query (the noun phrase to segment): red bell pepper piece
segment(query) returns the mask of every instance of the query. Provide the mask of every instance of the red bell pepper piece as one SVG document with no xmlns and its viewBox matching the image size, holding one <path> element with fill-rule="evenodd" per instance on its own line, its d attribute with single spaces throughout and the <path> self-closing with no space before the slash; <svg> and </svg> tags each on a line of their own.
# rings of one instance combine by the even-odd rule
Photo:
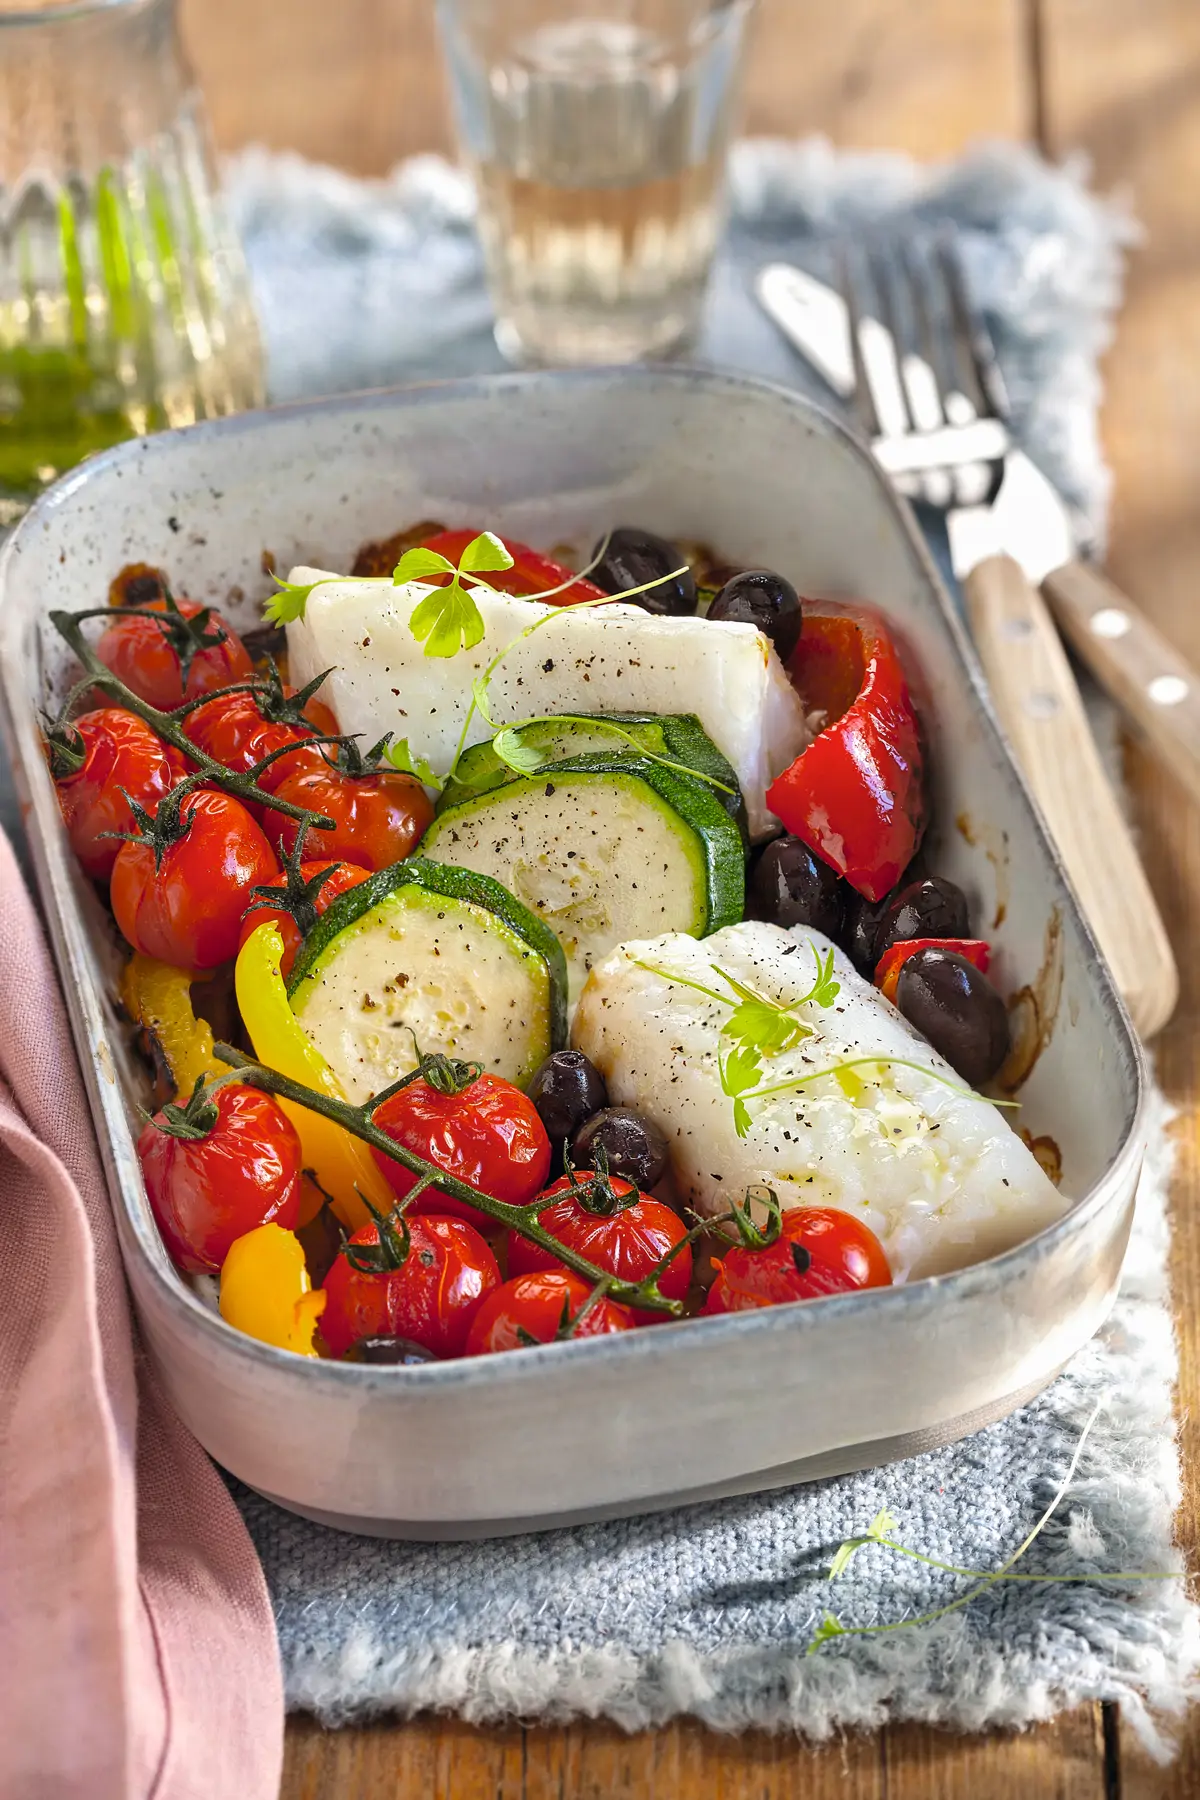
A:
<svg viewBox="0 0 1200 1800">
<path fill-rule="evenodd" d="M 920 950 L 932 948 L 955 953 L 969 961 L 983 973 L 987 974 L 990 957 L 990 947 L 987 941 L 949 938 L 921 938 L 899 941 L 890 946 L 878 962 L 874 976 L 874 983 L 888 999 L 894 1002 L 896 989 L 902 966 L 909 957 Z"/>
<path fill-rule="evenodd" d="M 551 589 L 563 590 L 549 595 L 549 604 L 570 605 L 583 601 L 604 598 L 604 590 L 585 578 L 574 576 L 570 569 L 517 540 L 501 538 L 514 562 L 508 569 L 488 572 L 482 578 L 492 587 L 515 596 L 536 598 Z M 467 528 L 442 532 L 426 540 L 423 546 L 441 554 L 457 566 L 464 549 L 480 533 L 475 528 Z M 450 576 L 421 578 L 430 585 L 447 585 Z"/>
<path fill-rule="evenodd" d="M 767 789 L 767 804 L 790 832 L 800 837 L 869 901 L 881 900 L 896 884 L 918 847 L 927 820 L 919 726 L 895 645 L 878 616 L 867 608 L 823 600 L 805 602 L 802 635 L 787 668 L 810 713 L 823 714 L 823 725 L 813 742 Z"/>
</svg>

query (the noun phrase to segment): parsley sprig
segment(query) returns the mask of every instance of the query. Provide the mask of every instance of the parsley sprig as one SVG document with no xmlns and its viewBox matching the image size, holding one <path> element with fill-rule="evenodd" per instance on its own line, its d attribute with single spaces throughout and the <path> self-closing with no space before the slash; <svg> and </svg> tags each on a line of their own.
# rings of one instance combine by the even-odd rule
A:
<svg viewBox="0 0 1200 1800">
<path fill-rule="evenodd" d="M 264 614 L 271 623 L 284 624 L 303 618 L 310 595 L 321 585 L 348 582 L 400 586 L 432 576 L 451 575 L 450 584 L 434 589 L 415 606 L 408 627 L 417 641 L 424 642 L 426 656 L 449 657 L 478 645 L 484 634 L 484 623 L 473 593 L 494 591 L 480 576 L 511 567 L 514 559 L 498 536 L 486 530 L 465 545 L 457 564 L 438 552 L 421 545 L 409 549 L 401 557 L 390 578 L 329 575 L 307 584 L 285 582 L 274 576 L 278 590 L 265 602 Z"/>
</svg>

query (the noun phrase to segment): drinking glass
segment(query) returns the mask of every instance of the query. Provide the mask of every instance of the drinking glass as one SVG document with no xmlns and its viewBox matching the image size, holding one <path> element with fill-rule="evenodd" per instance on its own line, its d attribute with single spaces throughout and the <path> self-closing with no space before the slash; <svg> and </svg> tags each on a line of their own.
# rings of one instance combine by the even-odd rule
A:
<svg viewBox="0 0 1200 1800">
<path fill-rule="evenodd" d="M 87 454 L 124 438 L 260 404 L 263 390 L 260 342 L 241 251 L 221 212 L 198 92 L 180 44 L 174 0 L 78 0 L 5 11 L 0 0 L 0 526 L 12 520 L 43 485 Z"/>
<path fill-rule="evenodd" d="M 438 13 L 449 70 L 461 149 L 477 184 L 480 231 L 495 314 L 496 342 L 510 360 L 556 364 L 622 362 L 670 352 L 694 332 L 723 218 L 723 174 L 745 28 L 754 0 L 438 0 Z"/>
</svg>

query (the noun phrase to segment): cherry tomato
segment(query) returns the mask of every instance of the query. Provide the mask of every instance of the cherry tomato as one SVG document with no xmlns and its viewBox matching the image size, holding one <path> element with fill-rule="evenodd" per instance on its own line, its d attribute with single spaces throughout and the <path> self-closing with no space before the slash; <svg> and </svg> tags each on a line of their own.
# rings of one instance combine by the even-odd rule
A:
<svg viewBox="0 0 1200 1800">
<path fill-rule="evenodd" d="M 148 843 L 123 843 L 114 864 L 110 897 L 117 924 L 131 946 L 156 960 L 189 969 L 211 969 L 237 955 L 242 919 L 252 888 L 279 880 L 279 866 L 258 824 L 235 798 L 204 787 L 187 793 L 179 804 L 181 834 L 168 844 L 156 869 L 155 849 Z"/>
<path fill-rule="evenodd" d="M 181 1269 L 192 1272 L 216 1272 L 236 1239 L 270 1221 L 289 1230 L 297 1223 L 301 1192 L 301 1146 L 294 1127 L 271 1096 L 239 1083 L 218 1089 L 210 1102 L 209 1133 L 197 1139 L 170 1135 L 171 1116 L 181 1109 L 163 1109 L 143 1128 L 137 1147 L 152 1211 L 171 1257 Z"/>
<path fill-rule="evenodd" d="M 630 1309 L 603 1297 L 587 1310 L 574 1331 L 564 1330 L 564 1307 L 568 1328 L 579 1315 L 592 1290 L 584 1279 L 567 1270 L 550 1269 L 517 1276 L 496 1289 L 478 1309 L 466 1340 L 465 1355 L 474 1355 L 525 1348 L 529 1337 L 541 1344 L 555 1341 L 561 1334 L 583 1338 L 633 1329 L 636 1317 Z"/>
<path fill-rule="evenodd" d="M 233 772 L 244 773 L 267 756 L 295 743 L 298 747 L 294 755 L 281 756 L 261 773 L 258 784 L 269 793 L 290 773 L 300 773 L 323 766 L 319 745 L 306 742 L 306 733 L 295 725 L 265 717 L 260 695 L 245 691 L 203 701 L 186 719 L 184 729 L 195 744 Z M 304 709 L 315 730 L 326 735 L 336 735 L 337 725 L 330 709 L 314 697 Z"/>
<path fill-rule="evenodd" d="M 433 806 L 420 782 L 410 775 L 381 771 L 356 775 L 342 773 L 321 756 L 317 767 L 302 772 L 288 771 L 273 790 L 278 797 L 335 820 L 334 830 L 312 830 L 308 846 L 372 871 L 386 868 L 410 855 L 433 819 Z M 277 814 L 267 822 L 271 837 L 286 857 L 293 848 L 298 827 L 295 819 Z"/>
<path fill-rule="evenodd" d="M 834 1208 L 803 1207 L 783 1212 L 779 1239 L 763 1250 L 738 1245 L 713 1260 L 718 1272 L 703 1310 L 709 1314 L 743 1311 L 863 1288 L 891 1285 L 891 1272 L 883 1247 L 870 1229 L 846 1213 Z"/>
<path fill-rule="evenodd" d="M 277 926 L 283 938 L 284 950 L 281 962 L 281 974 L 287 980 L 304 937 L 295 919 L 286 909 L 273 907 L 263 899 L 250 902 L 241 925 L 239 948 L 261 924 L 270 922 Z M 334 860 L 322 861 L 302 861 L 299 872 L 302 880 L 306 882 L 329 870 L 327 878 L 317 891 L 313 904 L 318 915 L 324 912 L 336 897 L 369 878 L 369 871 L 357 865 Z"/>
<path fill-rule="evenodd" d="M 492 588 L 517 596 L 538 597 L 550 590 L 563 590 L 549 595 L 550 604 L 565 605 L 603 598 L 604 590 L 586 578 L 577 576 L 570 569 L 517 540 L 502 538 L 502 542 L 514 560 L 511 568 L 483 573 L 482 578 Z M 474 527 L 441 532 L 426 540 L 423 546 L 441 554 L 457 566 L 465 547 L 480 534 Z M 421 578 L 430 585 L 447 585 L 450 575 Z"/>
<path fill-rule="evenodd" d="M 538 1213 L 538 1222 L 552 1237 L 608 1272 L 630 1282 L 640 1281 L 687 1232 L 682 1220 L 668 1206 L 644 1195 L 621 1207 L 621 1202 L 639 1191 L 628 1182 L 616 1176 L 607 1178 L 614 1208 L 609 1213 L 590 1209 L 605 1202 L 605 1194 L 596 1192 L 588 1172 L 580 1172 L 573 1181 L 568 1175 L 558 1180 L 541 1195 L 547 1209 Z M 511 1231 L 508 1241 L 508 1269 L 511 1276 L 560 1266 L 553 1253 Z M 692 1265 L 691 1246 L 685 1246 L 664 1269 L 659 1286 L 666 1298 L 683 1300 L 690 1285 Z M 635 1309 L 634 1316 L 639 1324 L 662 1322 L 668 1315 L 647 1309 Z"/>
<path fill-rule="evenodd" d="M 363 1338 L 401 1337 L 420 1345 L 440 1358 L 462 1355 L 468 1330 L 481 1302 L 501 1284 L 495 1256 L 479 1233 L 463 1220 L 442 1215 L 409 1218 L 409 1246 L 400 1265 L 367 1272 L 354 1268 L 346 1249 L 377 1254 L 386 1263 L 378 1227 L 373 1223 L 357 1231 L 336 1258 L 322 1286 L 327 1298 L 319 1328 L 330 1350 L 339 1357 Z"/>
<path fill-rule="evenodd" d="M 472 1071 L 443 1057 L 427 1057 L 422 1064 L 427 1073 L 386 1100 L 372 1115 L 376 1126 L 407 1149 L 496 1199 L 519 1206 L 530 1202 L 543 1186 L 550 1168 L 551 1144 L 533 1102 L 511 1083 L 489 1074 L 472 1075 Z M 473 1206 L 429 1188 L 414 1201 L 414 1210 L 462 1217 L 483 1230 L 495 1230 L 495 1222 Z M 407 1194 L 417 1178 L 400 1163 L 375 1150 L 376 1160 L 398 1196 Z"/>
<path fill-rule="evenodd" d="M 149 610 L 168 616 L 163 627 L 148 617 L 119 610 L 94 647 L 98 658 L 138 696 L 162 711 L 170 710 L 213 689 L 251 678 L 254 673 L 252 661 L 239 637 L 219 613 L 211 610 L 201 635 L 207 640 L 223 632 L 224 640 L 195 647 L 184 686 L 179 646 L 186 634 L 186 626 L 168 613 L 165 599 L 148 601 Z M 180 599 L 176 604 L 184 622 L 193 619 L 204 610 L 198 603 Z"/>
<path fill-rule="evenodd" d="M 64 757 L 69 758 L 82 747 L 83 763 L 78 768 L 56 776 L 57 794 L 72 848 L 88 876 L 104 881 L 109 877 L 121 846 L 119 840 L 101 834 L 134 831 L 134 820 L 121 789 L 151 813 L 177 778 L 167 747 L 143 720 L 122 708 L 107 707 L 84 714 L 67 727 Z M 60 754 L 51 746 L 52 769 Z"/>
</svg>

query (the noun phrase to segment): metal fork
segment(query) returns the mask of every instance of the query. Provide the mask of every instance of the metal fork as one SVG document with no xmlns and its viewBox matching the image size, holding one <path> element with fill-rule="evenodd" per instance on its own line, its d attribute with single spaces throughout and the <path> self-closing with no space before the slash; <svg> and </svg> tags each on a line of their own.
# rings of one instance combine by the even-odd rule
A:
<svg viewBox="0 0 1200 1800">
<path fill-rule="evenodd" d="M 848 364 L 832 361 L 879 463 L 908 497 L 922 500 L 945 514 L 954 571 L 960 578 L 976 643 L 1000 717 L 1119 988 L 1141 1033 L 1149 1037 L 1171 1015 L 1179 987 L 1173 956 L 1132 838 L 1096 748 L 1074 677 L 1038 588 L 1045 576 L 1073 562 L 1081 533 L 1049 481 L 1012 445 L 1005 388 L 986 323 L 972 303 L 960 260 L 951 242 L 935 236 L 927 241 L 847 247 L 839 255 L 838 276 L 848 329 Z M 758 289 L 764 304 L 802 350 L 809 346 L 796 321 L 790 329 L 769 296 L 773 272 L 765 270 Z"/>
</svg>

